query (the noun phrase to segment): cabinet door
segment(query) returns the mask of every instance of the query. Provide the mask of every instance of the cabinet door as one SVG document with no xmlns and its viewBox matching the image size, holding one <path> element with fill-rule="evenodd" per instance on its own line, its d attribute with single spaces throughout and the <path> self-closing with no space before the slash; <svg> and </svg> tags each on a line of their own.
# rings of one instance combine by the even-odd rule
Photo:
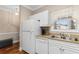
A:
<svg viewBox="0 0 79 59">
<path fill-rule="evenodd" d="M 72 50 L 65 50 L 61 53 L 64 54 L 75 54 L 78 53 Z"/>
<path fill-rule="evenodd" d="M 30 53 L 34 53 L 35 46 L 34 43 L 35 43 L 34 40 L 31 39 L 32 34 L 30 33 L 32 32 L 23 32 L 23 36 L 22 43 L 22 49 L 27 52 Z"/>
<path fill-rule="evenodd" d="M 48 54 L 48 41 L 47 40 L 37 39 L 36 40 L 36 53 L 39 54 Z"/>
<path fill-rule="evenodd" d="M 40 22 L 40 26 L 47 26 L 48 24 L 48 11 L 44 11 L 44 12 L 39 13 L 31 16 L 32 19 L 37 20 Z"/>
<path fill-rule="evenodd" d="M 41 13 L 40 16 L 40 26 L 47 26 L 49 21 L 48 20 L 48 11 L 45 11 Z"/>
<path fill-rule="evenodd" d="M 60 49 L 61 48 L 53 45 L 51 46 L 49 46 L 49 54 L 60 54 L 61 53 Z"/>
<path fill-rule="evenodd" d="M 49 54 L 60 54 L 62 52 L 60 50 L 61 46 L 60 45 L 56 45 L 55 41 L 53 40 L 49 40 Z"/>
</svg>

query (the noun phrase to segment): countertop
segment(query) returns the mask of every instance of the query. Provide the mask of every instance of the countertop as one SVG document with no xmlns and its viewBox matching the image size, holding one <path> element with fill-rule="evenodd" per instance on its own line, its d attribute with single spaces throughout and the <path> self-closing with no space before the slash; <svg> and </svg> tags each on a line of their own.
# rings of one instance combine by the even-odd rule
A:
<svg viewBox="0 0 79 59">
<path fill-rule="evenodd" d="M 46 40 L 44 39 L 48 40 L 46 39 L 51 40 L 56 40 L 66 42 L 72 43 L 79 44 L 79 41 L 70 40 L 58 38 L 54 38 L 50 37 L 53 35 L 37 35 L 37 39 L 38 38 Z"/>
</svg>

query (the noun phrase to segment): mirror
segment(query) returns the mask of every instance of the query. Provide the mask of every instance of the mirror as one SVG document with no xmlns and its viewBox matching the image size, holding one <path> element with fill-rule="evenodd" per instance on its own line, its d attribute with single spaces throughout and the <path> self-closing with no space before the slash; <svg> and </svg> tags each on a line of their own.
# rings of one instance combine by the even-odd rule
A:
<svg viewBox="0 0 79 59">
<path fill-rule="evenodd" d="M 72 17 L 68 16 L 70 17 L 57 18 L 59 19 L 55 21 L 55 25 L 54 29 L 65 30 L 71 29 L 75 29 L 76 27 L 75 22 L 74 22 Z"/>
</svg>

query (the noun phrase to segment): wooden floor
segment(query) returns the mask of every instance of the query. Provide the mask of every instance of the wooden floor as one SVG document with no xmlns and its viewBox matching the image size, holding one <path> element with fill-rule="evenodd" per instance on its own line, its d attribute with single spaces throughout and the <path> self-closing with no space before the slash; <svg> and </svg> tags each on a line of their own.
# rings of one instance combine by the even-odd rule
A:
<svg viewBox="0 0 79 59">
<path fill-rule="evenodd" d="M 13 45 L 5 48 L 1 48 L 0 50 L 0 54 L 27 54 L 27 53 L 23 51 L 19 51 L 19 43 L 17 43 Z"/>
</svg>

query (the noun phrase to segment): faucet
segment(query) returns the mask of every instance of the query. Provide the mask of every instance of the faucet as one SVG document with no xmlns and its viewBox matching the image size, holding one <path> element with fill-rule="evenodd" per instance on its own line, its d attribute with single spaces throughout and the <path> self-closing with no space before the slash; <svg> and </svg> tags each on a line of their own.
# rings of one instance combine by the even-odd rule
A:
<svg viewBox="0 0 79 59">
<path fill-rule="evenodd" d="M 66 39 L 71 40 L 72 39 L 70 34 L 68 33 L 67 32 L 68 38 Z"/>
<path fill-rule="evenodd" d="M 60 33 L 60 35 L 62 39 L 66 39 L 66 38 L 64 34 L 65 33 Z"/>
</svg>

